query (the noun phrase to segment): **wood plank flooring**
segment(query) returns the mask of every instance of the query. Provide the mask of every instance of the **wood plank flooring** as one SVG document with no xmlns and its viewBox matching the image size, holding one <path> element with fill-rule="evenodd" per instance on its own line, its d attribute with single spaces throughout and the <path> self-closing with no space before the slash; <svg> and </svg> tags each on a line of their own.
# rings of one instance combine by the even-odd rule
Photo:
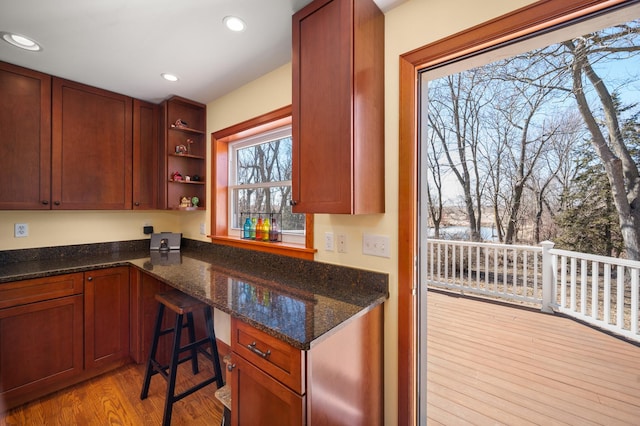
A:
<svg viewBox="0 0 640 426">
<path fill-rule="evenodd" d="M 101 425 L 160 425 L 162 421 L 166 388 L 166 383 L 158 374 L 152 378 L 148 397 L 143 402 L 139 397 L 144 375 L 144 365 L 129 364 L 114 371 L 19 407 L 0 415 L 0 425 Z M 223 407 L 214 396 L 216 388 L 214 383 L 173 404 L 172 426 L 187 425 L 220 425 L 222 417 Z M 211 374 L 212 369 L 211 364 L 200 361 L 201 372 L 196 376 L 192 375 L 189 363 L 180 364 L 176 390 L 179 391 Z"/>
<path fill-rule="evenodd" d="M 501 424 L 508 425 L 640 425 L 640 347 L 559 315 L 542 314 L 539 310 L 526 309 L 438 291 L 428 291 L 427 412 L 429 424 L 456 425 L 462 424 L 491 425 Z"/>
</svg>

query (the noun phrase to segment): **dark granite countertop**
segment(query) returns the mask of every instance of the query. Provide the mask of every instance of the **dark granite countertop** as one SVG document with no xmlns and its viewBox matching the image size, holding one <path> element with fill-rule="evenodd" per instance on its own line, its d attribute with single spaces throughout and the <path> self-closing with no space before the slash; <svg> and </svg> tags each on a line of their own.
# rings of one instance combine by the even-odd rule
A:
<svg viewBox="0 0 640 426">
<path fill-rule="evenodd" d="M 388 275 L 381 273 L 260 253 L 190 240 L 184 240 L 181 252 L 165 254 L 148 251 L 148 240 L 130 242 L 94 244 L 68 247 L 0 252 L 0 284 L 15 281 L 117 266 L 133 266 L 162 281 L 300 349 L 305 350 L 332 329 L 384 302 L 388 297 Z"/>
</svg>

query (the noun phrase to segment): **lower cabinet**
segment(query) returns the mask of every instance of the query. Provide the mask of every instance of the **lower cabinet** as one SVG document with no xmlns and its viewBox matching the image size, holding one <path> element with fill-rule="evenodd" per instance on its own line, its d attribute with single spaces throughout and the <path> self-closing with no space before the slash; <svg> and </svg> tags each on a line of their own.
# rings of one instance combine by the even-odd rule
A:
<svg viewBox="0 0 640 426">
<path fill-rule="evenodd" d="M 0 398 L 8 409 L 47 394 L 60 388 L 60 383 L 67 383 L 83 374 L 83 297 L 82 292 L 83 274 L 74 274 L 2 284 L 0 290 Z"/>
<path fill-rule="evenodd" d="M 33 400 L 126 363 L 129 359 L 129 267 L 117 267 L 82 273 L 67 274 L 43 278 L 0 284 L 0 398 L 7 409 Z"/>
<path fill-rule="evenodd" d="M 169 290 L 170 287 L 153 277 L 134 268 L 131 268 L 131 329 L 131 355 L 134 361 L 139 364 L 146 362 L 151 346 L 158 307 L 158 303 L 155 298 L 156 294 Z M 170 355 L 171 341 L 170 343 L 171 335 L 166 335 L 160 337 L 157 358 L 161 363 L 168 363 Z M 165 315 L 164 329 L 169 325 L 166 319 L 169 315 Z"/>
<path fill-rule="evenodd" d="M 232 425 L 248 425 L 277 424 L 283 426 L 304 424 L 305 404 L 305 397 L 292 390 L 240 356 L 234 356 L 233 361 L 234 366 L 231 374 L 227 374 L 227 381 L 232 385 Z M 278 420 L 274 423 L 270 423 L 270 419 Z"/>
<path fill-rule="evenodd" d="M 129 267 L 118 267 L 114 268 L 102 269 L 84 273 L 84 330 L 85 334 L 84 357 L 86 370 L 98 369 L 96 370 L 108 369 L 118 366 L 129 360 L 129 331 L 130 327 L 129 314 Z"/>
<path fill-rule="evenodd" d="M 231 383 L 232 399 L 231 422 L 233 426 L 244 426 L 262 424 L 295 425 L 320 425 L 371 426 L 383 424 L 383 324 L 382 305 L 352 319 L 337 329 L 311 343 L 310 350 L 302 351 L 237 319 L 232 317 L 231 332 L 231 360 L 228 364 L 227 383 Z"/>
</svg>

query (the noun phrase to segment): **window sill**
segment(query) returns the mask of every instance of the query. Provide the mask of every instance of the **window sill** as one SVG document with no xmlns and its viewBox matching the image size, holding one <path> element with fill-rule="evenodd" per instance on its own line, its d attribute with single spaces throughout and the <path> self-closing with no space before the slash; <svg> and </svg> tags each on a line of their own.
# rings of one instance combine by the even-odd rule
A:
<svg viewBox="0 0 640 426">
<path fill-rule="evenodd" d="M 314 254 L 318 251 L 313 248 L 307 248 L 302 245 L 278 242 L 278 243 L 245 240 L 237 237 L 225 236 L 209 236 L 214 243 L 240 248 L 287 256 L 307 260 L 314 260 Z"/>
</svg>

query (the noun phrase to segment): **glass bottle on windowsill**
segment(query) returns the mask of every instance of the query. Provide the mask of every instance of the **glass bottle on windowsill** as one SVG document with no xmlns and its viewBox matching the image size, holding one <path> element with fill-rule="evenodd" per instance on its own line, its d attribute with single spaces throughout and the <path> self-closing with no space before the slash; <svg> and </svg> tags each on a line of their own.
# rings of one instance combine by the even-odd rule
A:
<svg viewBox="0 0 640 426">
<path fill-rule="evenodd" d="M 273 218 L 271 222 L 271 226 L 269 234 L 269 240 L 272 241 L 278 241 L 278 235 L 279 231 L 277 222 L 275 218 Z"/>
<path fill-rule="evenodd" d="M 251 235 L 251 221 L 250 217 L 247 217 L 243 226 L 243 238 L 246 239 L 250 239 Z"/>
</svg>

